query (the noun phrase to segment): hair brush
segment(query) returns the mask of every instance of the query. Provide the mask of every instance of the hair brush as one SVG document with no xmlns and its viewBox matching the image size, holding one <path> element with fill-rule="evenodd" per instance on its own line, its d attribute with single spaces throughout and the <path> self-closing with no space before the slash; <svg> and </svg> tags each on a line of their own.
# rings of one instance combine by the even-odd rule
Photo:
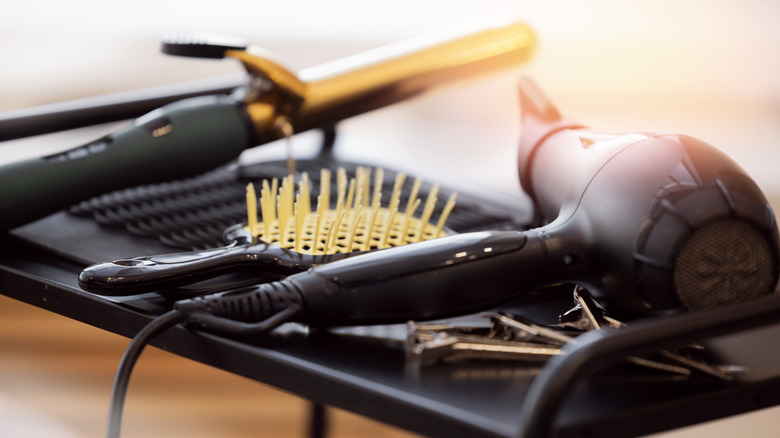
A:
<svg viewBox="0 0 780 438">
<path fill-rule="evenodd" d="M 344 168 L 337 169 L 336 198 L 331 200 L 331 173 L 327 168 L 321 171 L 321 192 L 317 198 L 316 208 L 312 208 L 308 175 L 304 172 L 296 195 L 292 176 L 288 176 L 279 184 L 277 179 L 262 181 L 259 206 L 262 220 L 258 220 L 257 194 L 253 185 L 247 185 L 247 223 L 228 228 L 223 235 L 228 246 L 209 250 L 148 256 L 117 260 L 88 267 L 79 275 L 79 283 L 85 290 L 106 295 L 129 295 L 174 288 L 236 271 L 256 272 L 266 279 L 275 279 L 316 266 L 366 252 L 430 239 L 446 235 L 444 225 L 454 205 L 456 194 L 452 195 L 440 213 L 437 224 L 430 223 L 438 196 L 438 187 L 434 185 L 426 200 L 419 217 L 414 217 L 422 202 L 418 195 L 422 180 L 416 178 L 404 210 L 400 212 L 401 188 L 407 176 L 398 173 L 388 204 L 382 208 L 382 193 L 383 169 L 376 169 L 373 190 L 371 186 L 371 171 L 361 166 L 348 184 Z"/>
</svg>

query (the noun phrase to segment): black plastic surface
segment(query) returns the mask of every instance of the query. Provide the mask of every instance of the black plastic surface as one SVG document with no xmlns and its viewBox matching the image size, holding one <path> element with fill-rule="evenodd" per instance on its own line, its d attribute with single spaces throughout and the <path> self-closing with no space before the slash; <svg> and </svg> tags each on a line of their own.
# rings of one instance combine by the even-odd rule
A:
<svg viewBox="0 0 780 438">
<path fill-rule="evenodd" d="M 311 331 L 294 324 L 283 326 L 270 336 L 254 340 L 236 340 L 177 327 L 159 337 L 152 343 L 180 355 L 282 388 L 320 403 L 336 406 L 430 436 L 517 436 L 521 426 L 521 412 L 530 387 L 542 369 L 539 365 L 513 362 L 479 361 L 443 364 L 423 368 L 405 364 L 403 346 L 405 326 L 399 325 Z M 755 370 L 735 382 L 725 383 L 698 374 L 687 380 L 618 363 L 614 356 L 589 359 L 608 365 L 608 369 L 587 374 L 566 390 L 551 420 L 551 436 L 631 436 L 650 433 L 780 404 L 780 354 L 774 346 L 780 331 L 778 324 L 770 324 L 766 328 L 710 340 L 713 356 Z M 76 277 L 84 265 L 25 240 L 8 235 L 0 239 L 0 283 L 3 294 L 125 336 L 132 336 L 154 316 L 167 310 L 171 302 L 155 294 L 126 298 L 106 298 L 79 290 Z M 569 289 L 542 301 L 532 302 L 516 308 L 533 319 L 548 321 L 572 305 Z M 61 231 L 84 219 L 63 215 L 47 219 Z M 92 226 L 81 241 L 99 241 L 113 230 Z M 663 337 L 648 340 L 643 346 L 664 345 Z M 749 319 L 738 319 L 733 326 L 753 326 Z M 673 326 L 675 318 L 658 322 Z M 632 334 L 624 333 L 622 339 L 630 339 Z"/>
<path fill-rule="evenodd" d="M 520 433 L 521 409 L 535 378 L 543 369 L 537 365 L 511 362 L 475 361 L 419 368 L 405 363 L 403 348 L 404 326 L 396 325 L 307 332 L 302 326 L 286 324 L 270 336 L 252 341 L 241 341 L 177 327 L 161 335 L 152 343 L 171 352 L 288 390 L 319 403 L 336 406 L 425 435 L 440 436 L 510 437 Z M 551 424 L 551 436 L 632 436 L 650 433 L 780 404 L 780 367 L 776 367 L 780 355 L 774 347 L 780 328 L 774 323 L 767 328 L 736 337 L 722 337 L 713 341 L 717 357 L 727 357 L 734 351 L 739 351 L 739 364 L 762 372 L 728 384 L 698 375 L 684 381 L 659 373 L 619 364 L 583 378 L 573 387 L 568 387 Z M 138 301 L 119 304 L 79 290 L 74 282 L 80 267 L 7 236 L 0 241 L 0 282 L 6 295 L 116 333 L 131 336 L 168 305 L 160 301 L 156 310 L 146 301 L 147 311 L 133 310 L 126 306 Z M 571 306 L 569 294 L 525 307 L 529 316 L 543 318 Z M 604 364 L 616 363 L 616 357 L 600 357 Z M 661 337 L 641 345 L 648 347 L 664 341 Z M 743 348 L 747 341 L 753 347 L 747 351 Z M 662 322 L 673 326 L 674 318 Z M 628 331 L 621 339 L 632 338 Z"/>
</svg>

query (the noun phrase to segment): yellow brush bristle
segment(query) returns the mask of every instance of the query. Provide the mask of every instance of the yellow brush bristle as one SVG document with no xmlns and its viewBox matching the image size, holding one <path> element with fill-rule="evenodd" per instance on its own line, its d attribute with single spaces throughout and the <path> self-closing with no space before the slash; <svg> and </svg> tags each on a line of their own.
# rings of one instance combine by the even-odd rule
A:
<svg viewBox="0 0 780 438">
<path fill-rule="evenodd" d="M 331 172 L 327 169 L 322 169 L 320 179 L 322 188 L 314 212 L 310 202 L 310 184 L 308 174 L 303 172 L 296 194 L 292 176 L 285 177 L 280 184 L 276 179 L 263 181 L 259 201 L 262 222 L 258 221 L 255 189 L 252 184 L 247 185 L 248 231 L 259 240 L 306 254 L 328 254 L 379 249 L 427 240 L 446 235 L 443 227 L 454 205 L 455 195 L 451 196 L 444 208 L 436 225 L 429 224 L 437 200 L 438 186 L 432 187 L 419 218 L 414 216 L 422 202 L 417 196 L 422 184 L 421 180 L 415 180 L 410 197 L 404 212 L 399 212 L 401 189 L 405 179 L 405 174 L 397 174 L 388 207 L 381 207 L 381 188 L 384 177 L 383 169 L 376 169 L 373 192 L 371 188 L 371 169 L 358 167 L 355 177 L 348 182 L 344 169 L 338 169 L 336 175 L 337 188 L 335 209 L 330 207 L 330 190 Z"/>
</svg>

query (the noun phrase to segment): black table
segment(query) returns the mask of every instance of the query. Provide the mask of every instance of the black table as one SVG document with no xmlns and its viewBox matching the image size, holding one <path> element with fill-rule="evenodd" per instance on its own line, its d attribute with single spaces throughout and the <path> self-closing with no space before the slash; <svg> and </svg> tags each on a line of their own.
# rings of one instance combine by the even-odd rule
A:
<svg viewBox="0 0 780 438">
<path fill-rule="evenodd" d="M 566 353 L 543 366 L 519 362 L 479 361 L 445 363 L 422 367 L 406 363 L 404 349 L 405 326 L 400 325 L 314 331 L 293 323 L 284 326 L 265 338 L 250 341 L 230 339 L 177 326 L 154 339 L 151 344 L 173 353 L 281 388 L 323 405 L 332 405 L 422 434 L 436 436 L 516 436 L 522 432 L 534 436 L 624 436 L 653 433 L 780 404 L 780 357 L 774 343 L 780 334 L 780 295 L 731 308 L 634 323 L 631 328 L 615 332 L 605 330 L 582 335 L 566 347 Z M 167 309 L 170 301 L 155 293 L 126 298 L 109 298 L 81 291 L 76 281 L 79 273 L 93 256 L 100 262 L 113 257 L 117 248 L 131 256 L 171 251 L 153 240 L 135 238 L 85 219 L 62 212 L 0 237 L 0 292 L 10 297 L 130 338 L 155 316 Z M 750 371 L 730 383 L 697 374 L 685 379 L 624 364 L 623 356 L 695 339 L 706 343 L 711 355 L 720 362 L 745 366 Z M 522 304 L 529 315 L 544 318 L 570 305 L 570 297 L 553 294 L 549 299 Z M 89 256 L 71 257 L 62 248 L 79 241 L 91 251 Z"/>
</svg>

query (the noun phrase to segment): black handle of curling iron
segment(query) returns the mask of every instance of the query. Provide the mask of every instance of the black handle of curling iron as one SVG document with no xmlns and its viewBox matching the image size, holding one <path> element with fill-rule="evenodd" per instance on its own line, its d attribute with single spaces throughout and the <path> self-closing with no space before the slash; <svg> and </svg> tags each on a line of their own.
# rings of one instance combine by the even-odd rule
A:
<svg viewBox="0 0 780 438">
<path fill-rule="evenodd" d="M 138 119 L 128 127 L 100 139 L 76 148 L 49 156 L 33 158 L 0 166 L 0 230 L 6 230 L 54 212 L 87 198 L 125 187 L 185 177 L 205 171 L 234 159 L 245 149 L 253 144 L 243 103 L 230 96 L 203 96 L 180 101 L 156 110 Z"/>
<path fill-rule="evenodd" d="M 207 95 L 227 95 L 246 83 L 246 75 L 242 73 L 222 77 L 199 80 L 104 95 L 48 104 L 0 113 L 0 142 L 100 124 L 131 119 L 138 117 L 160 107 L 180 100 Z"/>
</svg>

